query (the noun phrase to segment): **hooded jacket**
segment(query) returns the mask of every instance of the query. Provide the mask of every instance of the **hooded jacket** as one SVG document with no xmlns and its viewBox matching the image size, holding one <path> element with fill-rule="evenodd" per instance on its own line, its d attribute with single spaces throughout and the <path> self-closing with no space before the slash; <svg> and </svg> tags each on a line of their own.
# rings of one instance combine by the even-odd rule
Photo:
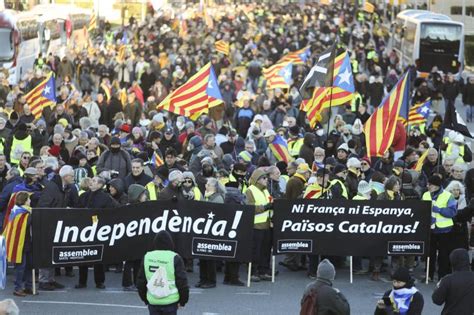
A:
<svg viewBox="0 0 474 315">
<path fill-rule="evenodd" d="M 189 288 L 185 269 L 183 260 L 177 253 L 174 258 L 175 280 L 176 287 L 178 291 L 179 295 L 179 305 L 184 306 L 188 302 L 189 296 Z M 166 231 L 162 230 L 155 237 L 153 243 L 153 248 L 150 250 L 169 250 L 174 251 L 175 249 L 174 243 L 172 238 L 170 234 Z M 137 287 L 139 295 L 143 302 L 147 305 L 149 304 L 146 297 L 147 293 L 147 281 L 144 270 L 144 264 L 142 259 L 141 266 L 137 278 Z"/>
<path fill-rule="evenodd" d="M 117 194 L 115 196 L 111 196 L 121 205 L 126 205 L 128 201 L 128 197 L 126 193 L 124 191 L 124 184 L 122 180 L 118 178 L 114 178 L 116 179 L 112 179 L 109 183 L 109 186 L 113 187 L 117 190 Z"/>
<path fill-rule="evenodd" d="M 432 294 L 432 299 L 435 304 L 440 305 L 445 304 L 441 314 L 443 315 L 466 314 L 474 314 L 474 273 L 471 271 L 470 266 L 469 256 L 466 250 L 461 248 L 458 248 L 451 252 L 450 259 L 453 273 L 443 277 Z"/>
<path fill-rule="evenodd" d="M 303 144 L 301 148 L 299 153 L 299 157 L 303 158 L 308 165 L 312 165 L 314 160 L 314 145 L 316 138 L 315 134 L 307 132 L 304 136 L 303 140 Z"/>
</svg>

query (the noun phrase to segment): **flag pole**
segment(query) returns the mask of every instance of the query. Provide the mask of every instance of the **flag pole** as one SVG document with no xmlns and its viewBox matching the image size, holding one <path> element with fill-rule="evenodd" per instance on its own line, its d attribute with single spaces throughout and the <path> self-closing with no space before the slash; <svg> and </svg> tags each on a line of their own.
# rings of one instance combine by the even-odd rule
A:
<svg viewBox="0 0 474 315">
<path fill-rule="evenodd" d="M 410 97 L 408 96 L 407 100 L 406 113 L 406 125 L 405 129 L 406 133 L 405 138 L 405 152 L 406 150 L 408 145 L 409 131 L 409 117 Z M 401 176 L 401 187 L 403 187 L 403 177 L 407 166 L 404 160 L 404 165 Z M 410 73 L 408 70 L 407 75 L 407 84 L 409 84 L 409 95 L 410 95 L 411 80 L 410 79 Z"/>
<path fill-rule="evenodd" d="M 334 81 L 334 63 L 336 55 L 338 38 L 337 36 L 334 43 L 334 47 L 332 52 L 334 55 L 330 57 L 333 59 L 333 63 L 331 69 L 331 75 L 330 80 L 331 84 L 330 89 L 330 95 L 328 113 L 328 117 L 326 135 L 326 140 L 324 144 L 324 148 L 325 154 L 323 162 L 323 180 L 322 195 L 324 192 L 325 186 L 326 184 L 324 180 L 326 173 L 326 168 L 327 150 L 327 146 L 329 133 L 332 110 L 333 89 Z"/>
</svg>

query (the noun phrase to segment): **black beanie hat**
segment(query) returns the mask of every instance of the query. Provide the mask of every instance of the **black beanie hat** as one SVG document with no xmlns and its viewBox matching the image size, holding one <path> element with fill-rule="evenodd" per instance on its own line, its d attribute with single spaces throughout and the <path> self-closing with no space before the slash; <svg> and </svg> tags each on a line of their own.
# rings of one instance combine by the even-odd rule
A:
<svg viewBox="0 0 474 315">
<path fill-rule="evenodd" d="M 409 283 L 411 279 L 411 277 L 409 271 L 406 267 L 400 267 L 393 273 L 392 278 L 394 280 L 401 281 L 407 283 Z"/>
<path fill-rule="evenodd" d="M 428 182 L 429 184 L 434 185 L 440 187 L 442 186 L 442 179 L 437 175 L 433 175 L 429 177 Z"/>
</svg>

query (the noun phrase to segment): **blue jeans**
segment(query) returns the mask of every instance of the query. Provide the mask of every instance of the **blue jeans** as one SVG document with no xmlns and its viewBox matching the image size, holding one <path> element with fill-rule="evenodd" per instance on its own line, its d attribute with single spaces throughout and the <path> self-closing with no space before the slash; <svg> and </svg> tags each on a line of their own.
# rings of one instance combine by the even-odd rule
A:
<svg viewBox="0 0 474 315">
<path fill-rule="evenodd" d="M 465 109 L 467 122 L 471 122 L 472 121 L 472 117 L 474 110 L 473 108 L 474 106 L 469 105 L 465 105 Z"/>
<path fill-rule="evenodd" d="M 29 250 L 29 252 L 23 252 L 22 263 L 18 264 L 15 264 L 14 271 L 15 277 L 14 286 L 14 290 L 19 291 L 23 289 L 32 289 L 32 254 Z"/>
</svg>

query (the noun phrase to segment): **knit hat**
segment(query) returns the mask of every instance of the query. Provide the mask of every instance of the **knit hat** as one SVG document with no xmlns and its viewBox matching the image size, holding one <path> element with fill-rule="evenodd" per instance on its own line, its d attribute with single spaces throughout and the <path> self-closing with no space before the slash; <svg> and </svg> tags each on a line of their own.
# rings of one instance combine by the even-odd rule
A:
<svg viewBox="0 0 474 315">
<path fill-rule="evenodd" d="M 428 180 L 428 184 L 434 185 L 440 187 L 442 186 L 442 180 L 439 176 L 435 175 L 431 175 L 433 176 L 430 176 Z"/>
<path fill-rule="evenodd" d="M 294 126 L 293 126 L 289 128 L 289 132 L 293 135 L 298 135 L 300 130 L 298 126 L 296 125 Z"/>
<path fill-rule="evenodd" d="M 360 159 L 361 163 L 363 161 L 367 162 L 369 165 L 370 167 L 371 165 L 371 161 L 368 157 L 364 157 Z"/>
<path fill-rule="evenodd" d="M 32 167 L 29 167 L 24 171 L 24 175 L 29 175 L 33 176 L 37 175 L 37 171 L 36 168 Z"/>
<path fill-rule="evenodd" d="M 112 137 L 110 143 L 110 145 L 118 144 L 119 145 L 121 144 L 120 139 L 117 137 Z"/>
<path fill-rule="evenodd" d="M 120 131 L 127 133 L 130 133 L 130 125 L 126 124 L 123 124 L 120 129 Z"/>
<path fill-rule="evenodd" d="M 68 175 L 74 175 L 74 171 L 71 165 L 65 165 L 60 169 L 59 173 L 60 177 L 64 177 Z"/>
<path fill-rule="evenodd" d="M 371 188 L 369 184 L 369 183 L 364 180 L 361 180 L 358 185 L 358 193 L 365 195 L 371 192 Z"/>
<path fill-rule="evenodd" d="M 354 157 L 352 157 L 348 159 L 347 163 L 347 167 L 350 168 L 360 168 L 361 166 L 361 162 L 359 161 L 360 160 Z"/>
<path fill-rule="evenodd" d="M 346 170 L 347 170 L 347 168 L 344 164 L 338 163 L 335 167 L 333 171 L 334 174 L 337 174 Z"/>
<path fill-rule="evenodd" d="M 273 129 L 269 129 L 265 132 L 264 136 L 265 138 L 269 137 L 277 135 L 276 134 L 276 133 Z"/>
<path fill-rule="evenodd" d="M 306 163 L 302 163 L 298 165 L 296 173 L 297 172 L 299 174 L 303 174 L 311 171 L 308 164 Z"/>
<path fill-rule="evenodd" d="M 392 278 L 394 280 L 401 281 L 407 283 L 409 283 L 411 279 L 411 277 L 409 271 L 406 267 L 400 267 L 393 273 Z"/>
<path fill-rule="evenodd" d="M 188 121 L 185 125 L 185 129 L 194 128 L 194 123 L 190 121 Z"/>
<path fill-rule="evenodd" d="M 192 180 L 194 184 L 195 182 L 195 177 L 193 173 L 189 171 L 186 171 L 182 173 L 183 177 L 183 179 L 188 178 Z"/>
<path fill-rule="evenodd" d="M 344 143 L 340 145 L 337 149 L 337 151 L 342 150 L 347 152 L 345 153 L 349 153 L 349 148 L 347 143 Z"/>
<path fill-rule="evenodd" d="M 212 120 L 208 117 L 206 117 L 203 122 L 203 126 L 205 126 L 212 122 Z"/>
<path fill-rule="evenodd" d="M 128 198 L 129 202 L 134 202 L 138 200 L 141 194 L 145 192 L 146 190 L 147 189 L 143 186 L 138 184 L 133 184 L 129 186 L 128 191 Z"/>
<path fill-rule="evenodd" d="M 163 182 L 168 179 L 169 173 L 169 169 L 166 167 L 160 167 L 153 173 L 160 178 Z"/>
<path fill-rule="evenodd" d="M 178 170 L 173 170 L 175 171 L 170 172 L 168 178 L 168 179 L 170 182 L 177 181 L 182 181 L 183 177 L 183 176 L 182 172 Z"/>
<path fill-rule="evenodd" d="M 317 270 L 317 278 L 333 281 L 335 278 L 335 273 L 336 273 L 335 269 L 333 265 L 328 259 L 323 259 L 319 264 Z"/>
</svg>

